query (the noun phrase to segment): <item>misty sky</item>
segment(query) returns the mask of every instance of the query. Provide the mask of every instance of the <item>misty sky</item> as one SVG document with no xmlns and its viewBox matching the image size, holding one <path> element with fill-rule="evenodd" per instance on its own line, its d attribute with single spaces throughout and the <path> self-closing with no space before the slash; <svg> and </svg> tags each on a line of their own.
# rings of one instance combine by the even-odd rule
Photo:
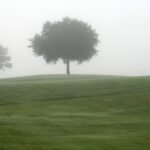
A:
<svg viewBox="0 0 150 150">
<path fill-rule="evenodd" d="M 6 47 L 8 47 L 10 56 L 12 57 L 13 68 L 5 71 L 0 71 L 0 77 L 5 77 L 20 76 L 38 74 L 64 74 L 66 70 L 66 66 L 60 61 L 55 65 L 51 64 L 47 65 L 41 57 L 35 57 L 32 52 L 32 49 L 28 48 L 29 43 L 28 39 L 32 38 L 34 34 L 41 32 L 41 31 L 44 22 L 48 20 L 50 21 L 59 20 L 66 16 L 82 20 L 92 25 L 98 33 L 101 42 L 98 46 L 99 51 L 98 55 L 89 61 L 79 65 L 76 63 L 71 63 L 71 73 L 76 74 L 92 74 L 125 75 L 150 75 L 150 0 L 0 0 L 0 44 Z"/>
</svg>

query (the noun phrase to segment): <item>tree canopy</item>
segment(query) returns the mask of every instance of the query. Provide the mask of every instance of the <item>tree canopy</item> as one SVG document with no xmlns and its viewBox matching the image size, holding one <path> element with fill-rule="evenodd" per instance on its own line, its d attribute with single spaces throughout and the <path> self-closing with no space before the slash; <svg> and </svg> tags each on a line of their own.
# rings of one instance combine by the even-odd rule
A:
<svg viewBox="0 0 150 150">
<path fill-rule="evenodd" d="M 8 49 L 3 47 L 4 46 L 0 45 L 0 69 L 11 68 L 12 66 L 11 62 L 10 64 L 10 59 L 11 59 L 8 55 Z"/>
<path fill-rule="evenodd" d="M 64 63 L 68 64 L 67 65 L 67 74 L 70 74 L 69 63 L 71 61 L 78 61 L 76 62 L 81 63 L 84 61 L 89 60 L 92 56 L 96 55 L 97 51 L 95 47 L 96 47 L 99 41 L 98 39 L 98 35 L 94 29 L 88 24 L 82 21 L 75 19 L 71 19 L 67 17 L 62 20 L 63 21 L 51 22 L 47 21 L 43 26 L 43 28 L 40 34 L 36 34 L 31 40 L 31 44 L 30 46 L 33 50 L 34 54 L 38 56 L 43 56 L 43 57 L 47 63 L 53 62 L 55 63 L 59 60 L 57 59 L 62 59 Z"/>
</svg>

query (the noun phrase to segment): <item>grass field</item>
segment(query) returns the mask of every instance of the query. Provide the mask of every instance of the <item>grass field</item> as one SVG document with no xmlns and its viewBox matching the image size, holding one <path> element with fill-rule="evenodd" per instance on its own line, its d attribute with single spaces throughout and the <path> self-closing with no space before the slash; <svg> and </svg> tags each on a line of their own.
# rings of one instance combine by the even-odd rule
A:
<svg viewBox="0 0 150 150">
<path fill-rule="evenodd" d="M 68 77 L 62 75 L 50 76 L 38 76 L 9 79 L 1 79 L 0 82 L 0 150 L 150 150 L 150 77 L 125 77 L 86 75 L 73 75 Z"/>
</svg>

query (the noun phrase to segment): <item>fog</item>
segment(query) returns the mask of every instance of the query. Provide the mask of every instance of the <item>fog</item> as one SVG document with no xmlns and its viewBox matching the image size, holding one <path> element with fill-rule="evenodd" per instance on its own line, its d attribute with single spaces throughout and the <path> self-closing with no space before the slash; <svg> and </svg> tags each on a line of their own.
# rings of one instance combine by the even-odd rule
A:
<svg viewBox="0 0 150 150">
<path fill-rule="evenodd" d="M 36 57 L 34 56 L 31 48 L 28 48 L 29 43 L 28 39 L 32 38 L 35 33 L 40 33 L 44 22 L 48 20 L 50 21 L 59 20 L 66 16 L 84 21 L 90 24 L 96 30 L 99 35 L 100 43 L 97 48 L 99 51 L 98 55 L 89 61 L 79 65 L 75 62 L 71 63 L 71 74 L 97 74 L 138 76 L 143 75 L 150 75 L 150 4 L 150 0 L 54 0 L 56 1 L 48 0 L 0 0 L 0 44 L 9 48 L 9 54 L 12 58 L 13 68 L 0 71 L 0 77 L 9 77 L 42 74 L 65 74 L 66 67 L 61 60 L 56 64 L 46 64 L 44 60 L 40 57 Z"/>
</svg>

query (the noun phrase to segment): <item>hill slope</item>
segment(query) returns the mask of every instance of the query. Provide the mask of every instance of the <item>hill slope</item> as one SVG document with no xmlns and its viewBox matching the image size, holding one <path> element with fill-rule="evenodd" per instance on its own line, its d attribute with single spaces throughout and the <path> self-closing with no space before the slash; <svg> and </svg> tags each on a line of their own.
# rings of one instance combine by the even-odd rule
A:
<svg viewBox="0 0 150 150">
<path fill-rule="evenodd" d="M 37 76 L 0 80 L 0 149 L 3 150 L 128 150 L 150 150 L 150 81 L 150 77 L 126 77 L 104 76 L 91 76 L 77 75 L 75 76 Z"/>
</svg>

